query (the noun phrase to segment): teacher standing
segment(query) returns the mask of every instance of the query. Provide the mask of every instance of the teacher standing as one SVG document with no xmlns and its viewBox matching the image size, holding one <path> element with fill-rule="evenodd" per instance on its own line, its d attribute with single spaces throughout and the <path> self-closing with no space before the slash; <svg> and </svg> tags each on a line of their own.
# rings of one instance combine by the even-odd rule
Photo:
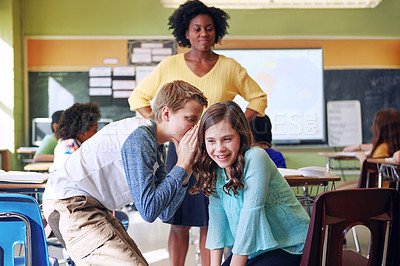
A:
<svg viewBox="0 0 400 266">
<path fill-rule="evenodd" d="M 163 84 L 179 79 L 190 83 L 201 90 L 207 98 L 210 106 L 216 103 L 231 100 L 237 95 L 242 96 L 248 103 L 245 113 L 246 118 L 249 122 L 259 114 L 263 114 L 267 106 L 267 96 L 242 66 L 233 59 L 215 53 L 212 49 L 216 43 L 219 43 L 227 32 L 229 15 L 222 10 L 214 7 L 208 7 L 198 0 L 191 0 L 181 5 L 172 15 L 169 19 L 169 29 L 173 30 L 174 37 L 179 46 L 191 48 L 187 53 L 170 56 L 159 63 L 151 73 L 139 83 L 129 98 L 129 103 L 132 111 L 137 111 L 144 117 L 148 118 L 152 110 L 149 101 L 153 99 Z M 188 191 L 182 204 L 170 221 L 171 229 L 168 243 L 170 258 L 170 265 L 179 266 L 184 265 L 189 243 L 189 229 L 193 226 L 200 227 L 200 248 L 202 265 L 210 265 L 209 250 L 205 249 L 208 221 L 208 199 L 202 194 L 190 195 Z M 170 142 L 167 159 L 167 167 L 172 168 L 176 162 L 176 153 L 174 145 Z M 192 176 L 189 182 L 189 188 L 195 184 L 196 179 Z"/>
</svg>

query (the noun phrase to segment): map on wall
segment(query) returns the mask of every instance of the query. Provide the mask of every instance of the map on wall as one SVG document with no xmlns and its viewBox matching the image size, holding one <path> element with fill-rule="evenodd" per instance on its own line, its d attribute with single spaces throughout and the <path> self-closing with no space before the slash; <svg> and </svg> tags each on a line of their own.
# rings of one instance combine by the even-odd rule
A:
<svg viewBox="0 0 400 266">
<path fill-rule="evenodd" d="M 216 50 L 215 52 L 235 59 L 238 62 L 248 71 L 248 73 L 266 93 L 268 97 L 268 106 L 265 112 L 270 117 L 272 124 L 273 142 L 278 143 L 294 143 L 318 141 L 325 141 L 325 109 L 323 87 L 323 60 L 322 49 L 259 49 L 255 50 Z M 234 99 L 242 108 L 244 112 L 248 103 L 242 98 L 238 96 Z"/>
</svg>

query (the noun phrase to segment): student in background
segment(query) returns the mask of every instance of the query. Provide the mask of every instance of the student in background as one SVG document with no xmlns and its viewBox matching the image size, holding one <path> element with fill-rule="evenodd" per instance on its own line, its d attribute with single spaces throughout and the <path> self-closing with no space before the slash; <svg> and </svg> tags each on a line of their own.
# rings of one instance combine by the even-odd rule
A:
<svg viewBox="0 0 400 266">
<path fill-rule="evenodd" d="M 370 154 L 367 156 L 364 152 L 360 152 L 355 155 L 360 161 L 361 165 L 366 158 L 383 158 L 392 157 L 395 152 L 400 149 L 400 113 L 394 108 L 388 108 L 379 111 L 375 113 L 373 124 L 371 129 L 373 134 L 372 144 L 351 145 L 347 147 L 342 151 L 370 151 Z"/>
<path fill-rule="evenodd" d="M 92 103 L 76 103 L 62 113 L 58 127 L 55 133 L 58 140 L 57 145 L 54 150 L 54 162 L 49 171 L 53 172 L 59 169 L 70 155 L 82 145 L 82 143 L 91 137 L 97 132 L 98 124 L 98 120 L 101 116 L 99 107 L 96 103 Z"/>
<path fill-rule="evenodd" d="M 227 32 L 229 15 L 223 10 L 213 7 L 209 7 L 196 0 L 184 2 L 170 17 L 168 24 L 179 46 L 189 48 L 188 52 L 171 56 L 165 59 L 145 78 L 136 87 L 129 99 L 131 110 L 139 112 L 143 117 L 148 117 L 151 111 L 150 101 L 156 94 L 162 84 L 178 79 L 186 81 L 200 89 L 208 99 L 209 105 L 223 101 L 233 100 L 236 95 L 240 95 L 249 102 L 245 114 L 249 121 L 259 114 L 264 114 L 267 103 L 267 96 L 241 65 L 231 58 L 219 55 L 212 50 L 215 44 L 219 43 Z M 204 248 L 208 222 L 208 199 L 201 193 L 194 195 L 187 193 L 181 207 L 176 212 L 169 222 L 171 227 L 168 245 L 171 266 L 180 266 L 184 265 L 189 245 L 189 231 L 192 226 L 200 226 L 200 244 L 201 262 L 203 266 L 209 265 L 209 251 Z M 171 169 L 176 164 L 176 155 L 174 143 L 170 143 L 168 148 L 167 169 Z M 191 186 L 197 181 L 192 177 L 188 185 Z"/>
<path fill-rule="evenodd" d="M 260 117 L 258 116 L 251 121 L 249 123 L 254 139 L 258 146 L 262 148 L 267 152 L 269 156 L 276 165 L 277 167 L 282 168 L 286 168 L 285 160 L 281 152 L 275 150 L 271 148 L 272 138 L 272 124 L 269 117 L 267 115 Z"/>
<path fill-rule="evenodd" d="M 57 139 L 55 135 L 55 132 L 58 126 L 59 120 L 61 115 L 63 111 L 61 110 L 60 110 L 53 113 L 51 118 L 51 120 L 52 118 L 51 127 L 53 134 L 49 134 L 45 136 L 42 142 L 34 156 L 33 159 L 34 162 L 52 162 L 54 159 L 54 150 L 57 144 Z"/>
<path fill-rule="evenodd" d="M 129 118 L 109 124 L 82 144 L 80 148 L 72 154 L 63 166 L 49 178 L 44 194 L 43 207 L 45 216 L 55 234 L 77 265 L 130 265 L 143 266 L 148 264 L 133 240 L 110 211 L 124 206 L 132 201 L 145 221 L 152 222 L 158 217 L 167 221 L 180 205 L 186 192 L 188 180 L 192 172 L 191 168 L 197 144 L 198 121 L 208 101 L 198 89 L 183 81 L 174 81 L 163 86 L 155 99 L 151 120 L 139 118 Z M 174 141 L 177 148 L 178 160 L 176 166 L 167 174 L 165 162 L 166 153 L 164 143 Z"/>
<path fill-rule="evenodd" d="M 395 152 L 400 149 L 400 114 L 395 108 L 386 108 L 375 113 L 372 129 L 373 137 L 372 144 L 351 145 L 347 147 L 342 151 L 357 151 L 356 156 L 359 160 L 361 166 L 367 158 L 386 158 L 394 156 Z M 336 189 L 352 189 L 357 187 L 358 179 L 353 179 L 341 183 L 336 186 Z M 365 151 L 369 151 L 369 155 L 366 155 Z"/>
<path fill-rule="evenodd" d="M 190 191 L 195 193 L 201 188 L 210 199 L 209 213 L 210 217 L 207 238 L 206 247 L 211 250 L 211 265 L 215 266 L 221 263 L 223 247 L 233 246 L 232 254 L 222 265 L 246 265 L 299 265 L 309 225 L 309 216 L 295 196 L 292 190 L 275 165 L 264 150 L 256 146 L 252 146 L 252 134 L 243 112 L 236 103 L 229 101 L 215 104 L 208 109 L 202 117 L 199 127 L 199 136 L 198 149 L 193 170 L 198 180 L 197 185 Z"/>
</svg>

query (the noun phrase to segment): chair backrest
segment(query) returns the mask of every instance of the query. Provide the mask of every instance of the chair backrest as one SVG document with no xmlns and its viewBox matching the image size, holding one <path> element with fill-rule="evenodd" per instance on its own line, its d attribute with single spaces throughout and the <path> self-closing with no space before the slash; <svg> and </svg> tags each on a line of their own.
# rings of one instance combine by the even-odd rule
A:
<svg viewBox="0 0 400 266">
<path fill-rule="evenodd" d="M 20 194 L 0 194 L 0 265 L 14 265 L 14 262 L 18 260 L 13 252 L 16 245 L 22 245 L 24 248 L 24 252 L 23 265 L 49 265 L 47 247 L 40 210 L 37 201 L 33 198 L 29 196 Z"/>
<path fill-rule="evenodd" d="M 305 246 L 303 253 L 301 265 L 307 266 L 320 265 L 333 265 L 338 266 L 342 265 L 343 243 L 346 234 L 354 225 L 364 225 L 370 230 L 371 234 L 370 248 L 368 261 L 368 265 L 399 265 L 399 260 L 398 251 L 400 235 L 399 230 L 399 192 L 393 189 L 371 188 L 359 189 L 330 191 L 322 193 L 315 199 L 309 228 Z"/>
<path fill-rule="evenodd" d="M 358 188 L 369 188 L 378 187 L 378 168 L 376 164 L 376 163 L 367 162 L 367 160 L 365 160 L 362 165 L 360 176 L 358 184 Z"/>
</svg>

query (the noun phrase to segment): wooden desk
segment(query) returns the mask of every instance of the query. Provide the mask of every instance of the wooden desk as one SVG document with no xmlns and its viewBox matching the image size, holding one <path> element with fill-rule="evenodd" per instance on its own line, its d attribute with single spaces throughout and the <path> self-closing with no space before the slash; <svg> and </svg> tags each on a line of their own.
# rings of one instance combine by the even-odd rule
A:
<svg viewBox="0 0 400 266">
<path fill-rule="evenodd" d="M 354 175 L 360 175 L 360 166 L 359 161 L 355 156 L 356 152 L 319 152 L 318 155 L 321 156 L 326 157 L 327 159 L 326 167 L 334 171 L 334 172 L 338 171 L 343 179 L 344 180 L 345 180 L 345 176 L 349 174 Z"/>
<path fill-rule="evenodd" d="M 281 171 L 281 173 L 291 187 L 297 187 L 297 193 L 295 193 L 297 198 L 300 202 L 306 209 L 309 215 L 311 216 L 311 208 L 313 204 L 314 200 L 314 195 L 320 194 L 319 189 L 323 187 L 323 193 L 329 189 L 334 190 L 335 186 L 334 182 L 342 180 L 340 179 L 342 178 L 333 174 L 329 174 L 329 176 L 323 177 L 306 177 L 302 175 L 283 175 Z M 329 188 L 329 182 L 331 182 L 331 187 Z M 300 194 L 299 189 L 302 189 Z"/>
<path fill-rule="evenodd" d="M 35 194 L 44 192 L 47 182 L 41 183 L 18 183 L 0 182 L 0 192 L 15 193 L 20 193 Z"/>
<path fill-rule="evenodd" d="M 38 149 L 38 147 L 21 147 L 16 150 L 16 152 L 19 154 L 23 154 L 32 155 L 32 154 L 34 155 Z"/>
<path fill-rule="evenodd" d="M 33 161 L 33 157 L 38 149 L 38 147 L 21 147 L 17 149 L 16 152 L 18 155 L 18 156 L 23 164 L 32 163 Z"/>
<path fill-rule="evenodd" d="M 396 189 L 399 190 L 400 174 L 400 162 L 394 162 L 392 158 L 382 158 L 378 159 L 368 158 L 367 161 L 369 163 L 373 163 L 377 165 L 378 173 L 378 187 L 382 187 L 382 184 L 383 180 L 388 180 L 395 181 L 396 183 Z"/>
<path fill-rule="evenodd" d="M 341 177 L 334 175 L 330 176 L 332 177 L 314 177 L 294 176 L 284 176 L 284 177 L 291 187 L 292 186 L 327 186 L 327 183 L 330 182 L 340 181 Z"/>
<path fill-rule="evenodd" d="M 29 195 L 33 197 L 39 202 L 41 202 L 39 195 L 40 194 L 44 192 L 47 182 L 41 183 L 16 183 L 0 182 L 0 193 L 15 193 L 19 194 L 20 193 Z"/>
<path fill-rule="evenodd" d="M 48 172 L 49 169 L 53 163 L 51 162 L 40 162 L 36 163 L 33 163 L 27 164 L 24 168 L 25 171 L 38 172 Z"/>
</svg>

